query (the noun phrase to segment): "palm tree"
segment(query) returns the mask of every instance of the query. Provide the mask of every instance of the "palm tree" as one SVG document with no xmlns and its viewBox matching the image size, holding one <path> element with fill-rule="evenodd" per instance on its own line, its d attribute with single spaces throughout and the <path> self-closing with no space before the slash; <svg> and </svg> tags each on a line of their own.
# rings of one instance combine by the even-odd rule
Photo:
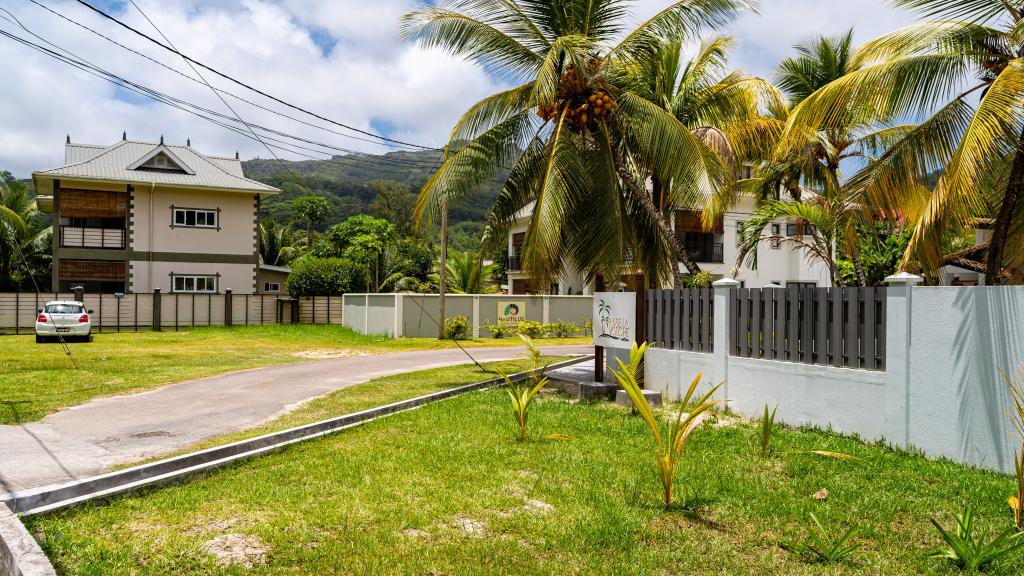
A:
<svg viewBox="0 0 1024 576">
<path fill-rule="evenodd" d="M 301 256 L 305 249 L 301 236 L 293 231 L 290 224 L 282 225 L 271 219 L 261 221 L 258 227 L 258 243 L 260 262 L 267 265 L 283 266 Z"/>
<path fill-rule="evenodd" d="M 851 186 L 877 206 L 895 210 L 903 208 L 916 228 L 904 257 L 904 267 L 916 256 L 932 270 L 941 266 L 941 241 L 946 231 L 963 230 L 976 215 L 995 215 L 985 275 L 990 283 L 1013 276 L 1017 279 L 1024 254 L 1024 231 L 1019 224 L 1024 166 L 1024 9 L 1018 0 L 891 0 L 894 4 L 930 18 L 866 43 L 856 51 L 852 72 L 810 95 L 793 113 L 785 138 L 790 141 L 809 129 L 828 130 L 851 121 L 896 123 L 908 119 L 921 122 L 905 127 L 899 137 L 891 139 L 883 152 L 851 180 Z M 943 170 L 937 184 L 919 208 L 907 195 L 921 193 L 921 182 L 937 170 Z"/>
<path fill-rule="evenodd" d="M 470 195 L 507 165 L 511 171 L 489 216 L 493 231 L 509 226 L 518 211 L 532 200 L 535 205 L 523 252 L 523 269 L 540 285 L 555 279 L 567 261 L 573 261 L 592 279 L 603 273 L 617 275 L 633 262 L 645 264 L 647 277 L 680 281 L 680 248 L 667 218 L 660 212 L 643 180 L 644 171 L 654 171 L 675 187 L 711 195 L 729 179 L 728 170 L 717 154 L 672 114 L 633 91 L 627 71 L 641 61 L 663 38 L 692 39 L 733 19 L 739 12 L 755 8 L 755 0 L 684 0 L 673 2 L 634 29 L 626 30 L 629 3 L 623 0 L 445 0 L 402 17 L 401 30 L 405 39 L 473 60 L 520 84 L 478 102 L 464 114 L 450 133 L 443 164 L 422 188 L 416 211 L 417 219 L 430 218 L 443 207 Z"/>
<path fill-rule="evenodd" d="M 453 252 L 449 254 L 446 264 L 446 272 L 445 279 L 447 289 L 456 294 L 484 294 L 497 292 L 491 273 L 493 265 L 484 265 L 480 255 L 472 252 Z M 431 280 L 439 281 L 439 275 L 431 275 Z"/>
<path fill-rule="evenodd" d="M 858 252 L 857 223 L 873 219 L 873 207 L 857 188 L 844 181 L 842 167 L 848 160 L 869 158 L 905 133 L 909 127 L 882 124 L 872 115 L 850 115 L 826 129 L 815 127 L 792 128 L 792 115 L 821 90 L 856 70 L 851 31 L 837 38 L 820 36 L 807 43 L 796 46 L 797 56 L 783 61 L 777 69 L 776 83 L 790 101 L 790 110 L 775 106 L 768 127 L 753 135 L 745 149 L 772 143 L 771 154 L 760 162 L 752 181 L 740 183 L 740 191 L 755 192 L 763 203 L 747 223 L 740 257 L 755 266 L 757 242 L 788 243 L 805 248 L 812 259 L 822 261 L 828 266 L 835 286 L 843 284 L 836 265 L 837 251 L 842 248 L 854 263 L 858 284 L 866 286 L 866 277 Z M 810 223 L 809 239 L 800 234 L 793 238 L 765 234 L 757 223 L 771 223 L 770 214 L 777 218 L 796 218 L 798 228 Z M 783 188 L 795 202 L 808 201 L 810 206 L 788 206 L 777 197 Z M 741 142 L 744 137 L 730 134 L 733 139 Z"/>
<path fill-rule="evenodd" d="M 18 289 L 32 283 L 32 276 L 45 267 L 49 256 L 49 248 L 52 229 L 47 225 L 45 217 L 38 211 L 36 203 L 23 183 L 15 180 L 0 181 L 0 287 L 8 289 Z"/>
<path fill-rule="evenodd" d="M 775 87 L 761 79 L 749 77 L 739 71 L 727 71 L 727 55 L 735 40 L 729 37 L 713 37 L 702 41 L 695 57 L 687 62 L 682 60 L 683 43 L 679 40 L 660 40 L 629 70 L 631 90 L 670 113 L 718 154 L 725 163 L 729 177 L 736 174 L 736 161 L 731 144 L 722 129 L 760 120 L 763 109 L 783 104 L 783 98 Z M 709 198 L 698 195 L 699 189 L 677 185 L 655 170 L 649 169 L 654 202 L 663 217 L 670 217 L 678 209 L 703 207 Z M 681 259 L 690 274 L 700 273 L 700 269 L 683 245 L 679 247 Z M 714 223 L 716 217 L 705 223 Z"/>
</svg>

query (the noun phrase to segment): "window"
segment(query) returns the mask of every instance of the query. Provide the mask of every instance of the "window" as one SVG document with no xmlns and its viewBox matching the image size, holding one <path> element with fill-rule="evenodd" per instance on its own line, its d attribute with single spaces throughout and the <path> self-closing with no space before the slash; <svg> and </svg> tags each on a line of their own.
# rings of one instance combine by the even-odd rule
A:
<svg viewBox="0 0 1024 576">
<path fill-rule="evenodd" d="M 173 223 L 172 227 L 192 227 L 219 228 L 218 223 L 218 210 L 208 210 L 185 208 L 173 208 Z"/>
<path fill-rule="evenodd" d="M 793 223 L 788 223 L 786 226 L 786 235 L 790 237 L 797 236 L 797 224 Z"/>
<path fill-rule="evenodd" d="M 217 293 L 217 276 L 195 275 L 172 275 L 173 285 L 173 292 L 198 293 Z"/>
<path fill-rule="evenodd" d="M 771 233 L 772 239 L 770 240 L 770 244 L 771 248 L 775 249 L 779 249 L 781 246 L 781 240 L 779 237 L 781 234 L 781 225 L 776 223 L 771 224 Z"/>
<path fill-rule="evenodd" d="M 279 292 L 281 288 L 280 283 L 274 282 L 264 282 L 264 292 L 270 293 L 274 293 Z"/>
<path fill-rule="evenodd" d="M 84 308 L 80 305 L 64 304 L 50 304 L 45 306 L 44 311 L 50 314 L 80 314 L 84 312 Z"/>
</svg>

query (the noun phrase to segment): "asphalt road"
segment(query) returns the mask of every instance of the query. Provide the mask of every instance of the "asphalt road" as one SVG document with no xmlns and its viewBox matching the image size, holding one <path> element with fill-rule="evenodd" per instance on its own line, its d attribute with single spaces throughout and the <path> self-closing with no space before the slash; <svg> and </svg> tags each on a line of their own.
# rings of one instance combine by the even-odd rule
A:
<svg viewBox="0 0 1024 576">
<path fill-rule="evenodd" d="M 41 421 L 20 425 L 0 426 L 0 493 L 67 482 L 101 473 L 116 465 L 133 462 L 185 448 L 205 439 L 250 428 L 289 412 L 304 403 L 337 390 L 383 376 L 471 362 L 461 350 L 453 349 L 368 355 L 307 362 L 250 370 L 178 383 L 135 394 L 100 398 L 50 415 Z M 468 350 L 478 361 L 496 361 L 510 359 L 522 353 L 517 347 L 475 348 Z M 545 355 L 554 356 L 591 353 L 592 346 L 553 346 L 542 348 Z"/>
</svg>

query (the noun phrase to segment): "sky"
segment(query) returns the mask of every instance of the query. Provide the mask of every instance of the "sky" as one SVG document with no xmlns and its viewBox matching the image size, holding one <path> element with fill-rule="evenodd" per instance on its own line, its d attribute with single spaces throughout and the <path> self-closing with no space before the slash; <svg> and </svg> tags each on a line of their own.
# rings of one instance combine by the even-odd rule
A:
<svg viewBox="0 0 1024 576">
<path fill-rule="evenodd" d="M 330 119 L 394 139 L 431 146 L 442 146 L 455 120 L 473 103 L 507 85 L 477 65 L 439 52 L 403 45 L 396 34 L 398 17 L 419 5 L 411 0 L 135 0 L 140 7 L 180 51 L 272 95 Z M 209 154 L 270 158 L 271 154 L 261 144 L 196 117 L 128 91 L 0 36 L 0 168 L 20 177 L 63 164 L 63 144 L 68 134 L 73 142 L 108 145 L 117 141 L 124 130 L 130 139 L 183 144 L 188 138 L 196 149 Z M 737 37 L 731 65 L 750 74 L 769 78 L 780 60 L 792 54 L 792 46 L 817 34 L 839 35 L 853 27 L 857 43 L 913 22 L 913 16 L 890 8 L 883 0 L 761 0 L 760 13 L 743 15 L 722 32 Z M 31 32 L 127 79 L 224 114 L 232 114 L 207 86 L 189 80 L 110 43 L 27 0 L 0 0 L 0 30 L 41 42 L 9 19 L 15 18 Z M 180 58 L 142 40 L 72 0 L 34 0 L 56 12 L 88 26 L 183 73 L 195 75 Z M 331 144 L 338 149 L 380 153 L 392 148 L 343 136 L 282 118 L 228 97 L 227 101 L 245 121 Z M 91 0 L 96 5 L 152 36 L 160 37 L 138 11 L 125 0 Z M 318 125 L 325 122 L 290 111 L 206 72 L 206 79 L 218 87 Z M 631 17 L 638 22 L 663 8 L 668 0 L 635 0 Z M 295 154 L 277 152 L 285 159 L 305 159 Z"/>
</svg>

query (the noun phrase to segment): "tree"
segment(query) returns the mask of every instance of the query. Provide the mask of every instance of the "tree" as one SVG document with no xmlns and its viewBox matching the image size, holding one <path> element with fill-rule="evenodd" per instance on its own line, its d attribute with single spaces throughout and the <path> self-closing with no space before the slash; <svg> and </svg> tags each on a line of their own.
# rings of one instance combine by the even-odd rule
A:
<svg viewBox="0 0 1024 576">
<path fill-rule="evenodd" d="M 413 217 L 417 196 L 409 187 L 394 181 L 386 180 L 376 180 L 370 183 L 376 194 L 375 198 L 370 205 L 370 212 L 375 216 L 391 222 L 401 237 L 414 236 L 416 232 L 415 222 Z"/>
<path fill-rule="evenodd" d="M 678 243 L 667 218 L 660 213 L 643 181 L 642 166 L 682 189 L 693 188 L 710 195 L 730 177 L 718 154 L 669 112 L 640 96 L 630 87 L 625 71 L 642 58 L 660 38 L 693 39 L 703 30 L 719 27 L 756 4 L 751 0 L 685 0 L 673 2 L 631 31 L 625 28 L 628 4 L 625 0 L 568 0 L 556 3 L 521 0 L 447 0 L 403 16 L 400 26 L 404 38 L 425 47 L 442 49 L 473 60 L 506 77 L 527 80 L 522 84 L 491 96 L 470 107 L 451 131 L 442 165 L 420 190 L 416 218 L 429 220 L 456 201 L 470 196 L 506 165 L 512 168 L 488 219 L 493 231 L 508 227 L 522 208 L 533 201 L 534 209 L 523 252 L 523 270 L 541 285 L 553 280 L 570 260 L 592 279 L 603 273 L 615 275 L 638 264 L 646 265 L 648 278 L 680 280 Z"/>
<path fill-rule="evenodd" d="M 342 223 L 331 226 L 325 233 L 322 240 L 314 248 L 314 254 L 318 256 L 340 256 L 354 263 L 361 263 L 360 267 L 366 275 L 366 284 L 374 288 L 380 288 L 382 278 L 381 273 L 384 253 L 397 238 L 394 225 L 385 220 L 367 215 L 357 215 L 347 219 Z"/>
<path fill-rule="evenodd" d="M 302 245 L 302 241 L 292 229 L 290 224 L 282 225 L 271 219 L 265 219 L 258 225 L 258 243 L 260 262 L 267 265 L 283 266 L 302 255 L 305 246 Z"/>
<path fill-rule="evenodd" d="M 781 105 L 785 100 L 775 87 L 761 79 L 749 77 L 738 71 L 727 71 L 727 52 L 734 42 L 730 37 L 713 37 L 702 41 L 695 57 L 687 62 L 682 59 L 684 44 L 679 39 L 659 40 L 629 70 L 629 82 L 634 92 L 670 113 L 719 155 L 725 163 L 730 177 L 736 173 L 736 163 L 732 147 L 723 129 L 760 119 L 762 106 Z M 652 185 L 653 200 L 660 214 L 669 219 L 677 209 L 691 209 L 703 207 L 707 199 L 699 188 L 676 186 L 672 180 L 655 170 L 648 170 Z M 700 269 L 685 247 L 679 246 L 679 256 L 690 274 L 698 274 Z M 715 214 L 706 224 L 718 220 Z"/>
<path fill-rule="evenodd" d="M 312 247 L 314 242 L 314 231 L 316 225 L 327 220 L 331 214 L 331 206 L 325 198 L 318 196 L 302 196 L 293 200 L 292 207 L 294 213 L 296 217 L 307 222 L 307 247 Z"/>
<path fill-rule="evenodd" d="M 293 296 L 308 296 L 337 295 L 349 292 L 361 292 L 366 290 L 365 279 L 355 263 L 341 258 L 319 258 L 309 255 L 296 260 L 287 279 L 288 292 Z"/>
<path fill-rule="evenodd" d="M 39 212 L 35 200 L 31 198 L 27 188 L 23 183 L 12 178 L 4 177 L 0 185 L 0 289 L 15 290 L 31 287 L 48 275 L 52 229 L 47 222 L 47 217 Z"/>
<path fill-rule="evenodd" d="M 850 182 L 876 206 L 905 211 L 915 230 L 904 256 L 904 267 L 916 256 L 932 271 L 942 265 L 941 241 L 947 230 L 957 231 L 969 226 L 976 215 L 996 216 L 986 264 L 986 277 L 991 284 L 1007 277 L 1020 281 L 1024 249 L 1024 230 L 1019 226 L 1024 182 L 1024 22 L 1024 9 L 1018 0 L 893 0 L 894 4 L 929 18 L 868 42 L 857 50 L 852 72 L 810 95 L 793 113 L 785 138 L 790 140 L 809 129 L 827 130 L 852 120 L 898 123 L 907 119 L 913 122 L 887 143 L 886 149 Z M 931 172 L 944 169 L 933 192 L 923 192 L 921 185 Z M 925 193 L 924 203 L 913 197 Z"/>
</svg>

